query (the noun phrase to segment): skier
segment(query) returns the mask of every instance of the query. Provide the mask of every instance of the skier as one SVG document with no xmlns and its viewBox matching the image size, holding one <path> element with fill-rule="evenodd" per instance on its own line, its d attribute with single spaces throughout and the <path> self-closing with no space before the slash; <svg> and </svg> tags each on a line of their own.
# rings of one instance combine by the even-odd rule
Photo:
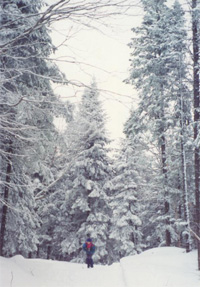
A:
<svg viewBox="0 0 200 287">
<path fill-rule="evenodd" d="M 89 267 L 93 268 L 93 261 L 92 257 L 95 251 L 95 246 L 92 242 L 92 239 L 90 238 L 89 237 L 83 245 L 83 249 L 86 253 L 87 258 L 86 259 L 86 263 L 88 268 L 91 268 Z"/>
</svg>

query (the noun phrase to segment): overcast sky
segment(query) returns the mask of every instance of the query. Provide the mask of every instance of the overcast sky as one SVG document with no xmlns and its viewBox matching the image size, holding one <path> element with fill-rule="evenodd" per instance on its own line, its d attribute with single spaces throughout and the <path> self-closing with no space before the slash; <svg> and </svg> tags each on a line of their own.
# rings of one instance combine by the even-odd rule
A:
<svg viewBox="0 0 200 287">
<path fill-rule="evenodd" d="M 123 124 L 128 117 L 130 108 L 136 101 L 136 93 L 132 86 L 122 83 L 129 75 L 130 62 L 129 61 L 131 51 L 127 44 L 131 41 L 132 34 L 131 29 L 135 26 L 139 25 L 140 21 L 139 11 L 137 16 L 128 16 L 124 15 L 120 16 L 115 19 L 110 18 L 105 20 L 106 26 L 99 25 L 97 29 L 92 29 L 67 21 L 58 23 L 53 26 L 54 30 L 51 34 L 54 45 L 59 47 L 53 57 L 59 60 L 57 62 L 62 72 L 64 72 L 68 80 L 84 82 L 83 83 L 89 86 L 94 76 L 97 82 L 98 86 L 101 90 L 101 98 L 103 102 L 105 110 L 108 116 L 107 124 L 107 128 L 111 138 L 116 139 L 122 136 Z M 76 102 L 80 99 L 82 93 L 82 89 L 78 89 L 74 86 L 56 87 L 55 92 L 61 96 L 63 100 L 67 98 Z M 60 45 L 64 40 L 67 35 L 67 40 L 61 47 Z M 62 121 L 59 121 L 59 126 L 61 129 Z M 136 15 L 136 11 L 131 11 Z"/>
</svg>

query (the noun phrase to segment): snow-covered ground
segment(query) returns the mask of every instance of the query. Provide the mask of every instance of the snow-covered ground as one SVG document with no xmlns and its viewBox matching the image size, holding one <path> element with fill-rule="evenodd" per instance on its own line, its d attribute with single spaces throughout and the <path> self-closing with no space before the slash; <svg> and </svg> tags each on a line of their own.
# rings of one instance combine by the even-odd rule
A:
<svg viewBox="0 0 200 287">
<path fill-rule="evenodd" d="M 105 266 L 95 265 L 93 269 L 87 269 L 86 265 L 48 260 L 34 259 L 25 259 L 19 255 L 9 259 L 0 257 L 0 287 L 113 287 L 175 287 L 200 287 L 200 273 L 197 269 L 197 253 L 194 251 L 190 253 L 185 253 L 184 249 L 165 247 L 148 250 L 139 255 L 123 258 L 120 263 L 116 263 L 110 266 Z"/>
</svg>

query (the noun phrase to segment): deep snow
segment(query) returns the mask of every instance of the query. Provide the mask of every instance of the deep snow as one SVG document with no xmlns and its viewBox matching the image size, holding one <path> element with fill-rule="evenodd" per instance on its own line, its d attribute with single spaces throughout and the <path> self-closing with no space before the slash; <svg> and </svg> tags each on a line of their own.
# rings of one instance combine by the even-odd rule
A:
<svg viewBox="0 0 200 287">
<path fill-rule="evenodd" d="M 200 273 L 197 269 L 197 255 L 196 251 L 187 254 L 183 249 L 169 247 L 163 247 L 149 250 L 134 256 L 123 258 L 120 263 L 116 263 L 110 266 L 95 265 L 93 269 L 87 269 L 86 265 L 48 260 L 36 259 L 26 259 L 19 255 L 13 257 L 8 259 L 0 256 L 0 287 L 113 287 L 190 287 L 200 287 Z"/>
</svg>

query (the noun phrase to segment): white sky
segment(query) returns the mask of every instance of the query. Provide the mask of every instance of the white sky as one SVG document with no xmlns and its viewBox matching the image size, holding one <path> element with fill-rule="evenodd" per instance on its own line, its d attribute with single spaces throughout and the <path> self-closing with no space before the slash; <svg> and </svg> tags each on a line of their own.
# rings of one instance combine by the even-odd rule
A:
<svg viewBox="0 0 200 287">
<path fill-rule="evenodd" d="M 110 18 L 104 20 L 107 27 L 102 25 L 96 29 L 87 28 L 74 23 L 63 22 L 57 23 L 51 35 L 55 46 L 60 46 L 53 57 L 59 60 L 58 64 L 62 72 L 64 72 L 68 80 L 80 81 L 89 86 L 94 76 L 100 89 L 104 90 L 100 92 L 105 110 L 108 116 L 107 127 L 109 133 L 112 139 L 117 139 L 122 136 L 123 125 L 129 115 L 129 111 L 132 104 L 136 103 L 136 93 L 131 85 L 128 85 L 122 82 L 129 76 L 130 61 L 129 61 L 131 50 L 128 46 L 133 34 L 131 28 L 138 25 L 140 20 L 140 16 L 127 16 L 123 15 L 115 19 Z M 78 89 L 74 86 L 56 87 L 55 92 L 60 95 L 63 99 L 69 99 L 76 102 L 80 99 L 83 89 Z M 62 128 L 62 121 L 58 121 L 59 128 Z M 61 47 L 60 45 L 67 36 L 67 40 Z"/>
</svg>

